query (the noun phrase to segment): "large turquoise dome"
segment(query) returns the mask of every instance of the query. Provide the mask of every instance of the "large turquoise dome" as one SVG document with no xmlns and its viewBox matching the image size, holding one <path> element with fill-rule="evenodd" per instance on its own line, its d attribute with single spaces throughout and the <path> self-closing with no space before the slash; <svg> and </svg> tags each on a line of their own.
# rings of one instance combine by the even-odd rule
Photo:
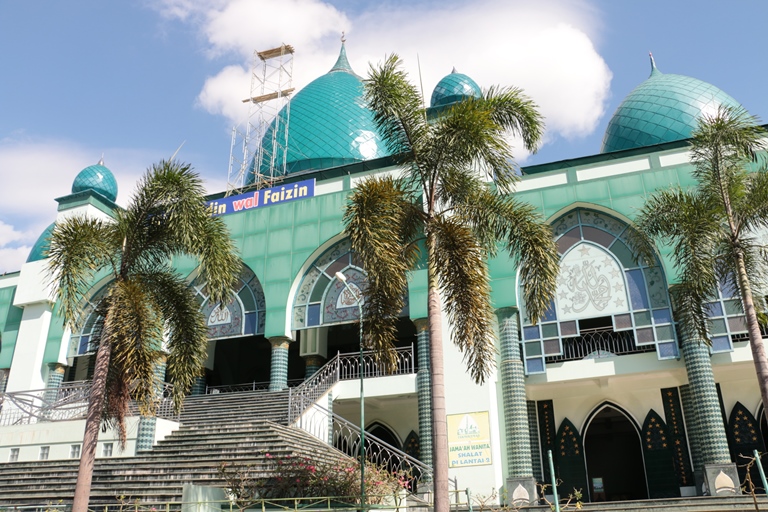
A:
<svg viewBox="0 0 768 512">
<path fill-rule="evenodd" d="M 465 74 L 459 73 L 454 69 L 451 73 L 445 76 L 437 85 L 433 91 L 430 104 L 432 108 L 444 106 L 468 98 L 479 98 L 483 96 L 480 88 L 474 80 Z"/>
<path fill-rule="evenodd" d="M 652 69 L 650 77 L 634 89 L 619 106 L 610 121 L 605 133 L 601 150 L 602 153 L 647 146 L 689 138 L 696 127 L 698 118 L 704 113 L 715 113 L 720 105 L 739 107 L 738 102 L 715 86 L 694 78 L 673 74 L 665 74 L 658 71 L 651 56 L 651 65 Z"/>
<path fill-rule="evenodd" d="M 323 169 L 383 157 L 389 154 L 385 143 L 379 134 L 373 119 L 373 114 L 365 105 L 362 80 L 353 71 L 347 59 L 345 48 L 343 44 L 336 63 L 328 73 L 314 80 L 293 97 L 290 102 L 286 165 L 286 174 L 313 169 Z M 277 128 L 279 139 L 284 137 L 285 122 L 288 112 L 285 107 L 272 123 L 262 139 L 263 155 L 259 163 L 259 174 L 269 175 L 271 141 Z M 245 185 L 254 184 L 253 163 L 245 181 Z M 278 149 L 274 162 L 282 162 L 282 149 Z"/>
<path fill-rule="evenodd" d="M 117 183 L 114 176 L 110 170 L 104 166 L 103 160 L 100 160 L 98 164 L 87 167 L 78 174 L 73 182 L 71 190 L 73 194 L 91 189 L 97 192 L 111 201 L 116 200 L 118 190 Z"/>
<path fill-rule="evenodd" d="M 50 245 L 50 238 L 54 228 L 55 224 L 54 222 L 47 227 L 39 237 L 33 246 L 27 259 L 28 263 L 45 259 Z"/>
</svg>

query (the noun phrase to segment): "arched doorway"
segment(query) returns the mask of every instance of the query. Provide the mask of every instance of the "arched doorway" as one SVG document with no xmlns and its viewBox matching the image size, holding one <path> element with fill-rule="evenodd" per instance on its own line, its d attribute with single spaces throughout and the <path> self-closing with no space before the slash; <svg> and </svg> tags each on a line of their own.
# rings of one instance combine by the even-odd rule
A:
<svg viewBox="0 0 768 512">
<path fill-rule="evenodd" d="M 584 438 L 584 446 L 586 458 L 588 479 L 592 501 L 617 501 L 647 499 L 648 493 L 646 484 L 641 442 L 637 427 L 624 413 L 614 406 L 606 405 L 597 412 L 589 421 Z M 598 490 L 602 482 L 602 491 Z"/>
</svg>

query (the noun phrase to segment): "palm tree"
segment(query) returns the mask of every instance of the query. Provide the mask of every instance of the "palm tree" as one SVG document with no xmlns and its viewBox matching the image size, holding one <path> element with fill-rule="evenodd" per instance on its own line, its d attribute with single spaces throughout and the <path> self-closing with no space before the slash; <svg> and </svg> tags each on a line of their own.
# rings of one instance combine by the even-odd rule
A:
<svg viewBox="0 0 768 512">
<path fill-rule="evenodd" d="M 755 172 L 749 172 L 750 165 L 758 161 L 758 151 L 765 149 L 765 130 L 744 109 L 722 106 L 714 114 L 701 116 L 691 139 L 691 161 L 694 165 L 693 175 L 699 183 L 693 189 L 673 188 L 656 193 L 644 205 L 637 220 L 640 239 L 637 244 L 644 257 L 650 256 L 653 239 L 672 246 L 671 259 L 679 270 L 679 282 L 670 287 L 671 296 L 682 333 L 689 339 L 710 341 L 707 326 L 707 305 L 720 282 L 728 283 L 740 292 L 763 404 L 768 404 L 768 363 L 758 320 L 758 314 L 752 291 L 752 282 L 764 275 L 765 248 L 760 246 L 754 235 L 768 227 L 768 173 L 763 165 Z"/>
<path fill-rule="evenodd" d="M 96 309 L 99 317 L 92 339 L 97 348 L 95 365 L 73 506 L 73 512 L 87 512 L 99 427 L 103 421 L 117 427 L 123 445 L 126 437 L 124 421 L 130 400 L 136 400 L 142 415 L 152 415 L 156 405 L 155 366 L 168 350 L 167 375 L 174 386 L 174 402 L 178 409 L 196 377 L 201 374 L 206 355 L 207 329 L 198 304 L 184 279 L 171 266 L 171 257 L 184 254 L 197 258 L 214 301 L 221 302 L 227 298 L 231 284 L 241 269 L 240 259 L 221 219 L 211 217 L 206 210 L 202 182 L 190 166 L 173 161 L 164 161 L 151 167 L 141 181 L 127 210 L 117 210 L 114 222 L 80 216 L 58 222 L 51 236 L 49 255 L 49 274 L 57 287 L 57 296 L 65 323 L 75 331 L 81 325 L 84 295 L 96 276 L 108 275 L 110 282 Z"/>
<path fill-rule="evenodd" d="M 435 119 L 429 119 L 417 91 L 400 67 L 400 59 L 394 54 L 376 68 L 372 66 L 365 87 L 365 95 L 381 134 L 404 170 L 401 178 L 375 177 L 363 181 L 351 196 L 344 215 L 347 233 L 366 270 L 368 283 L 365 293 L 365 342 L 391 364 L 389 349 L 396 329 L 394 321 L 403 307 L 408 272 L 414 268 L 422 239 L 425 245 L 428 282 L 428 311 L 432 405 L 435 511 L 448 511 L 448 456 L 441 316 L 441 296 L 452 327 L 452 340 L 464 353 L 468 370 L 477 383 L 485 382 L 495 363 L 493 320 L 487 259 L 496 254 L 500 241 L 519 266 L 524 298 L 533 322 L 542 316 L 554 293 L 559 260 L 550 229 L 542 224 L 533 207 L 516 201 L 509 193 L 517 178 L 507 135 L 519 135 L 526 149 L 534 152 L 542 135 L 543 123 L 535 104 L 518 89 L 490 89 L 480 98 L 468 98 L 441 112 Z"/>
</svg>

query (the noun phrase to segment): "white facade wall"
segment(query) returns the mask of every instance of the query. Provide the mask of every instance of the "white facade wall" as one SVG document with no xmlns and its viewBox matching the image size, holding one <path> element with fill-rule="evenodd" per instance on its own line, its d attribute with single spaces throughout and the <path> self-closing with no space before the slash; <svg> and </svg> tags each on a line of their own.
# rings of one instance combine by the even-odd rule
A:
<svg viewBox="0 0 768 512">
<path fill-rule="evenodd" d="M 0 427 L 0 463 L 9 462 L 12 449 L 19 448 L 18 461 L 31 461 L 40 460 L 41 447 L 49 447 L 49 453 L 48 460 L 70 459 L 72 445 L 81 445 L 85 427 L 85 420 L 74 420 L 57 422 L 41 422 L 36 424 Z M 127 438 L 125 450 L 120 451 L 118 433 L 114 430 L 100 431 L 96 454 L 96 458 L 104 458 L 104 444 L 112 444 L 112 458 L 121 457 L 130 457 L 136 454 L 139 418 L 129 416 L 126 420 Z M 158 442 L 178 428 L 178 423 L 168 420 L 157 418 L 157 425 L 154 442 Z"/>
</svg>

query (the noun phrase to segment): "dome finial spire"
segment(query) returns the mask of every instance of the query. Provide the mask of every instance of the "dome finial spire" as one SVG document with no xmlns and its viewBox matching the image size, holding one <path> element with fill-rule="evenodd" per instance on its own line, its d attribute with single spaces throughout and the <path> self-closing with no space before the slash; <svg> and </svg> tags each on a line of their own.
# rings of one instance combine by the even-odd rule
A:
<svg viewBox="0 0 768 512">
<path fill-rule="evenodd" d="M 354 72 L 351 67 L 348 61 L 346 54 L 345 44 L 346 40 L 345 34 L 346 33 L 342 32 L 341 43 L 341 47 L 338 59 L 332 68 L 329 72 L 333 72 L 342 71 L 354 74 Z"/>
<path fill-rule="evenodd" d="M 98 165 L 104 166 L 104 152 L 103 154 L 102 152 L 101 157 L 98 162 Z"/>
<path fill-rule="evenodd" d="M 651 72 L 650 76 L 653 76 L 658 73 L 662 73 L 657 69 L 656 65 L 652 52 L 649 52 L 649 55 L 651 67 Z"/>
</svg>

